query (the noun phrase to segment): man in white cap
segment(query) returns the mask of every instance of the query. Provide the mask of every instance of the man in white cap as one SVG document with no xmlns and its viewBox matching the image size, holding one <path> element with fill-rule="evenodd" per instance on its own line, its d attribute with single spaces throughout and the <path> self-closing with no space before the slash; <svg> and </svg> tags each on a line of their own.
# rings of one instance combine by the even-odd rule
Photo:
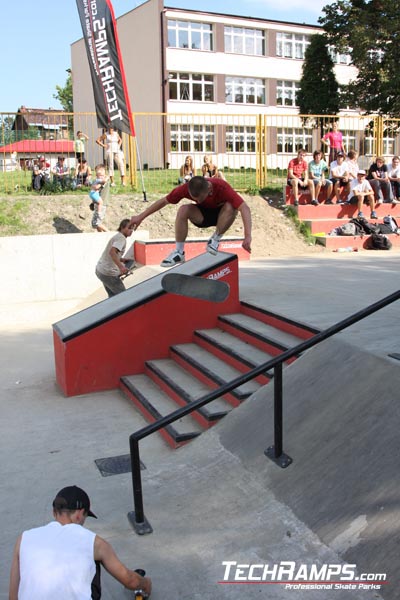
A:
<svg viewBox="0 0 400 600">
<path fill-rule="evenodd" d="M 90 500 L 85 491 L 76 486 L 68 486 L 59 491 L 53 502 L 53 515 L 55 520 L 44 526 L 25 531 L 18 539 L 15 546 L 10 577 L 9 600 L 54 600 L 58 598 L 65 600 L 89 600 L 100 597 L 99 576 L 95 586 L 96 591 L 91 587 L 96 574 L 96 561 L 102 564 L 111 575 L 127 588 L 132 590 L 140 588 L 149 595 L 151 591 L 151 580 L 127 568 L 118 558 L 110 544 L 94 533 L 83 527 L 86 517 L 97 518 L 90 508 Z"/>
</svg>

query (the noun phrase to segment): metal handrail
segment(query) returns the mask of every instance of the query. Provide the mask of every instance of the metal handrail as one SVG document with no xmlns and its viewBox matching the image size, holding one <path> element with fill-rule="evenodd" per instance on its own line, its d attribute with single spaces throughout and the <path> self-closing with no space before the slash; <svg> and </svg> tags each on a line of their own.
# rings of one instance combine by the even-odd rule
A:
<svg viewBox="0 0 400 600">
<path fill-rule="evenodd" d="M 293 460 L 283 453 L 282 393 L 282 364 L 289 359 L 300 354 L 343 330 L 394 302 L 400 298 L 400 290 L 391 294 L 331 326 L 307 340 L 243 374 L 204 396 L 176 410 L 153 423 L 131 434 L 129 440 L 131 461 L 134 507 L 134 511 L 129 512 L 127 517 L 138 534 L 152 533 L 152 529 L 144 514 L 140 462 L 139 441 L 199 408 L 253 379 L 264 372 L 274 368 L 274 445 L 268 448 L 264 453 L 282 467 L 287 467 Z"/>
</svg>

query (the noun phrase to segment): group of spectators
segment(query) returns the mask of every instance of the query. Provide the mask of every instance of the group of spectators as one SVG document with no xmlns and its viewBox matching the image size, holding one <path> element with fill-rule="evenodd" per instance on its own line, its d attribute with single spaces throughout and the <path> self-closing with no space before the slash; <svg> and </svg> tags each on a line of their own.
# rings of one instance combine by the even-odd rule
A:
<svg viewBox="0 0 400 600">
<path fill-rule="evenodd" d="M 295 205 L 299 205 L 299 195 L 303 189 L 309 189 L 312 205 L 319 205 L 322 201 L 326 204 L 341 204 L 346 203 L 357 204 L 359 216 L 363 216 L 362 207 L 364 203 L 369 204 L 371 211 L 371 218 L 377 218 L 375 207 L 382 203 L 400 204 L 400 160 L 399 156 L 394 156 L 390 164 L 386 165 L 384 157 L 377 157 L 367 171 L 359 168 L 357 151 L 351 150 L 346 154 L 342 147 L 331 148 L 329 166 L 326 162 L 322 151 L 318 150 L 313 151 L 313 160 L 308 163 L 305 159 L 306 151 L 301 148 L 296 157 L 289 162 L 287 183 L 292 187 Z"/>
<path fill-rule="evenodd" d="M 214 163 L 211 155 L 205 155 L 203 161 L 201 168 L 201 173 L 203 177 L 210 178 L 216 178 L 225 179 L 222 173 Z M 180 167 L 180 175 L 178 181 L 180 184 L 189 182 L 197 173 L 193 160 L 192 156 L 186 156 L 184 164 Z"/>
<path fill-rule="evenodd" d="M 37 164 L 33 165 L 32 176 L 32 190 L 39 191 L 52 181 L 56 185 L 62 189 L 73 189 L 81 187 L 90 186 L 92 182 L 92 170 L 85 157 L 85 142 L 90 138 L 84 133 L 78 130 L 74 143 L 74 150 L 77 166 L 71 169 L 67 166 L 65 157 L 60 155 L 56 163 L 53 168 L 43 155 L 39 157 Z M 105 149 L 105 160 L 111 187 L 115 186 L 114 179 L 114 165 L 117 165 L 121 178 L 121 185 L 125 187 L 125 159 L 122 147 L 122 140 L 118 132 L 110 126 L 107 131 L 100 136 L 96 141 L 98 145 Z"/>
</svg>

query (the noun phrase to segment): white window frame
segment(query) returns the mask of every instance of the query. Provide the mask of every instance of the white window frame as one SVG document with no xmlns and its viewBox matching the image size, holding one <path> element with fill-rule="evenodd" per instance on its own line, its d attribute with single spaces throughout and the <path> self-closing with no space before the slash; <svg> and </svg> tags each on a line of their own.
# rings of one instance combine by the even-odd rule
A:
<svg viewBox="0 0 400 600">
<path fill-rule="evenodd" d="M 304 60 L 304 54 L 310 42 L 311 35 L 282 32 L 277 32 L 276 36 L 276 56 L 284 58 L 289 58 L 299 60 Z"/>
<path fill-rule="evenodd" d="M 297 94 L 300 90 L 300 83 L 296 81 L 286 80 L 277 80 L 276 95 L 276 102 L 277 106 L 290 107 L 297 107 Z M 285 102 L 286 99 L 289 102 Z M 281 99 L 281 102 L 278 101 Z"/>
<path fill-rule="evenodd" d="M 169 74 L 169 84 L 170 90 L 169 95 L 169 99 L 173 101 L 211 102 L 214 102 L 214 79 L 213 75 L 193 73 L 182 73 L 174 72 Z M 199 86 L 201 91 L 201 99 L 194 98 L 193 88 Z M 172 97 L 171 90 L 172 92 L 172 86 L 176 86 L 177 98 Z M 211 99 L 207 98 L 206 89 L 208 88 L 212 88 Z"/>
<path fill-rule="evenodd" d="M 168 19 L 168 46 L 172 48 L 182 48 L 190 50 L 205 51 L 213 51 L 213 28 L 212 24 L 203 22 L 195 22 L 180 20 L 176 20 Z M 195 37 L 200 37 L 200 42 L 199 47 L 193 47 Z M 186 33 L 187 37 L 187 44 L 183 43 L 182 37 Z"/>
<path fill-rule="evenodd" d="M 216 131 L 215 126 L 211 125 L 181 124 L 170 124 L 170 152 L 173 153 L 215 153 L 216 143 Z M 173 146 L 174 142 L 176 146 L 174 150 Z"/>
<path fill-rule="evenodd" d="M 256 126 L 237 126 L 226 126 L 226 153 L 246 153 L 248 154 L 256 152 Z"/>
<path fill-rule="evenodd" d="M 231 77 L 230 76 L 225 78 L 225 86 L 226 104 L 241 104 L 264 105 L 266 104 L 266 89 L 265 80 L 261 78 Z M 254 103 L 249 99 L 252 95 L 254 98 Z M 242 96 L 242 100 L 237 100 L 238 96 Z M 261 97 L 261 101 L 259 101 L 259 94 Z"/>
<path fill-rule="evenodd" d="M 248 55 L 261 56 L 265 56 L 265 34 L 264 30 L 254 29 L 242 27 L 226 26 L 224 28 L 224 34 L 225 52 L 228 53 Z"/>
<path fill-rule="evenodd" d="M 299 149 L 304 148 L 307 153 L 312 153 L 312 129 L 300 128 L 277 128 L 277 154 L 291 154 L 296 155 Z M 279 149 L 280 145 L 282 149 Z"/>
</svg>

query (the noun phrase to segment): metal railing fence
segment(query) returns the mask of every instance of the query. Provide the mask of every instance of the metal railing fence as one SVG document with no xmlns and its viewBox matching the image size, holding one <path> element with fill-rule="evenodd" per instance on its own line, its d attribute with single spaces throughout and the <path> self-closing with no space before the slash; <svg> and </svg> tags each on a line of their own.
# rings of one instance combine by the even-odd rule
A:
<svg viewBox="0 0 400 600">
<path fill-rule="evenodd" d="M 121 135 L 129 185 L 139 192 L 143 186 L 138 167 L 143 167 L 143 184 L 149 193 L 165 193 L 178 184 L 180 169 L 187 155 L 192 156 L 197 173 L 201 174 L 204 155 L 211 155 L 227 181 L 238 191 L 254 191 L 267 186 L 280 188 L 286 179 L 287 166 L 300 147 L 305 148 L 310 161 L 313 150 L 321 148 L 321 139 L 336 119 L 343 137 L 346 150 L 354 149 L 358 154 L 360 168 L 367 168 L 378 154 L 389 158 L 400 152 L 400 119 L 354 114 L 301 116 L 287 107 L 278 107 L 282 112 L 268 112 L 209 114 L 133 113 L 136 135 L 136 140 L 125 134 Z M 85 156 L 92 168 L 105 160 L 104 151 L 95 143 L 101 133 L 94 113 L 67 113 L 54 111 L 28 112 L 18 113 L 0 113 L 0 193 L 28 192 L 31 188 L 33 168 L 43 154 L 51 170 L 60 155 L 64 156 L 73 180 L 77 164 L 76 146 L 74 141 L 79 130 L 89 138 L 83 141 Z M 116 175 L 116 184 L 120 181 Z"/>
</svg>

